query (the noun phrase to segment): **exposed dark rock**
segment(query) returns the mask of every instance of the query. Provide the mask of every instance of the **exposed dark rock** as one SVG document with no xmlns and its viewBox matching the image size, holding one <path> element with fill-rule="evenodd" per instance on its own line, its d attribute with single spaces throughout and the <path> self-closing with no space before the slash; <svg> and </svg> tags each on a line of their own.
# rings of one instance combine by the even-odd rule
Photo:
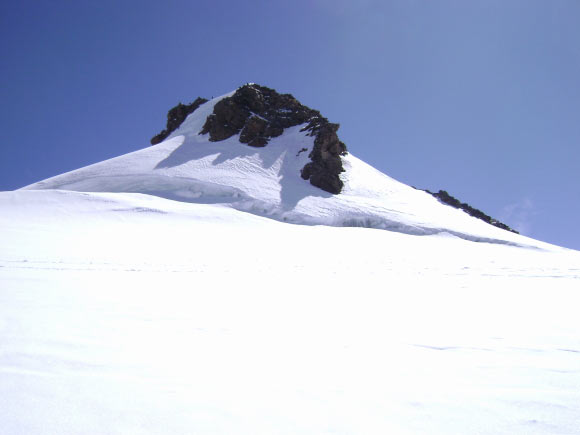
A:
<svg viewBox="0 0 580 435">
<path fill-rule="evenodd" d="M 278 94 L 275 90 L 254 84 L 249 84 L 241 87 L 232 96 L 223 99 L 215 105 L 213 113 L 208 117 L 202 129 L 201 134 L 210 134 L 210 141 L 221 141 L 241 132 L 240 142 L 250 144 L 255 138 L 264 138 L 266 144 L 270 138 L 276 137 L 282 134 L 284 129 L 290 127 L 302 124 L 309 121 L 314 117 L 321 117 L 319 112 L 302 105 L 291 94 Z"/>
<path fill-rule="evenodd" d="M 270 139 L 281 135 L 286 128 L 308 123 L 304 130 L 315 137 L 313 149 L 309 155 L 311 160 L 301 171 L 302 179 L 309 180 L 311 184 L 333 194 L 339 194 L 343 186 L 339 174 L 344 171 L 340 156 L 347 154 L 346 145 L 338 139 L 337 132 L 339 125 L 331 123 L 318 112 L 301 104 L 291 94 L 280 94 L 269 88 L 253 84 L 248 84 L 238 89 L 231 97 L 224 98 L 215 105 L 213 113 L 207 118 L 200 134 L 209 134 L 209 141 L 220 141 L 238 134 L 240 142 L 256 147 L 265 147 Z"/>
<path fill-rule="evenodd" d="M 238 104 L 231 98 L 224 98 L 215 105 L 213 113 L 208 116 L 201 132 L 203 134 L 210 133 L 210 141 L 220 141 L 228 138 L 238 133 L 244 126 L 248 117 L 250 116 L 250 111 Z"/>
<path fill-rule="evenodd" d="M 312 161 L 306 164 L 302 170 L 301 175 L 303 179 L 308 180 L 309 178 L 311 184 L 333 194 L 337 194 L 341 192 L 343 183 L 339 176 L 340 173 L 344 171 L 340 156 L 345 155 L 347 151 L 345 144 L 340 141 L 336 133 L 340 124 L 329 123 L 326 119 L 321 120 L 317 119 L 315 124 L 307 127 L 315 138 L 313 150 L 309 155 Z"/>
<path fill-rule="evenodd" d="M 167 119 L 166 129 L 151 139 L 151 144 L 154 145 L 159 143 L 166 139 L 167 137 L 181 125 L 188 115 L 192 113 L 204 103 L 209 100 L 198 97 L 195 101 L 187 105 L 180 103 L 168 112 Z"/>
<path fill-rule="evenodd" d="M 456 198 L 452 196 L 447 192 L 443 190 L 439 190 L 439 191 L 435 193 L 425 190 L 428 193 L 439 199 L 442 202 L 455 208 L 460 209 L 472 216 L 499 228 L 518 234 L 518 231 L 511 228 L 507 225 L 491 217 L 484 213 L 480 210 L 474 208 L 467 203 L 463 203 Z"/>
<path fill-rule="evenodd" d="M 241 143 L 246 143 L 252 146 L 257 146 L 259 147 L 267 145 L 267 140 L 264 136 L 268 123 L 265 119 L 255 115 L 250 117 L 247 121 L 240 134 L 240 138 L 239 139 Z"/>
</svg>

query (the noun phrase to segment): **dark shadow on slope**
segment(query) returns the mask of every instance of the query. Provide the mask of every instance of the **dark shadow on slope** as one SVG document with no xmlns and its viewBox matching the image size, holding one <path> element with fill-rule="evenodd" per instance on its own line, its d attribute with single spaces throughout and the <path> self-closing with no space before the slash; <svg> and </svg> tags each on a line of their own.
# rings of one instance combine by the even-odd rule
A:
<svg viewBox="0 0 580 435">
<path fill-rule="evenodd" d="M 281 204 L 283 211 L 292 211 L 300 201 L 307 197 L 329 198 L 335 195 L 311 185 L 309 181 L 305 180 L 300 177 L 300 166 L 297 162 L 297 157 L 288 151 L 283 158 L 280 171 L 281 199 Z"/>
<path fill-rule="evenodd" d="M 271 144 L 265 147 L 258 148 L 231 141 L 224 142 L 202 143 L 198 144 L 185 142 L 174 150 L 171 154 L 157 164 L 154 169 L 177 167 L 193 160 L 197 160 L 216 155 L 211 164 L 216 166 L 234 159 L 257 155 L 263 169 L 268 170 L 281 157 L 282 161 L 279 174 L 281 190 L 281 202 L 280 207 L 282 211 L 292 211 L 301 200 L 307 197 L 315 197 L 328 198 L 334 195 L 311 185 L 307 180 L 303 180 L 300 175 L 301 166 L 298 157 L 291 151 L 292 147 L 287 148 L 275 147 Z M 202 197 L 198 202 L 203 202 Z"/>
<path fill-rule="evenodd" d="M 363 216 L 352 215 L 344 217 L 334 223 L 334 226 L 352 227 L 356 227 L 378 229 L 416 236 L 428 236 L 446 234 L 471 242 L 486 243 L 543 251 L 543 248 L 529 244 L 471 234 L 453 230 L 448 228 L 425 227 L 406 224 L 398 221 L 392 221 L 383 217 Z"/>
<path fill-rule="evenodd" d="M 164 159 L 155 166 L 155 169 L 176 167 L 193 160 L 198 160 L 213 155 L 217 154 L 217 157 L 211 162 L 214 166 L 239 157 L 244 157 L 259 154 L 263 164 L 263 168 L 268 169 L 276 161 L 280 154 L 275 155 L 270 149 L 252 147 L 239 143 L 233 143 L 229 141 L 226 143 L 211 143 L 210 145 L 203 143 L 198 144 L 194 143 L 184 143 L 174 150 Z"/>
</svg>

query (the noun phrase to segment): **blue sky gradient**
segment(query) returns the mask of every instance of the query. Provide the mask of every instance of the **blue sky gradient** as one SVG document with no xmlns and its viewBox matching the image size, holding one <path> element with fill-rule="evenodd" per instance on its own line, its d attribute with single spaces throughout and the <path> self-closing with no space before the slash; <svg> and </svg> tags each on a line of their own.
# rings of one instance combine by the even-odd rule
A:
<svg viewBox="0 0 580 435">
<path fill-rule="evenodd" d="M 2 64 L 0 190 L 11 190 L 57 174 L 148 146 L 150 138 L 164 127 L 167 110 L 178 102 L 190 102 L 198 96 L 210 98 L 230 91 L 247 82 L 255 82 L 295 96 L 341 126 L 339 134 L 352 153 L 398 180 L 420 188 L 441 189 L 540 240 L 580 250 L 580 148 L 580 3 L 576 0 L 388 0 L 204 1 L 19 1 L 0 4 L 0 45 Z"/>
</svg>

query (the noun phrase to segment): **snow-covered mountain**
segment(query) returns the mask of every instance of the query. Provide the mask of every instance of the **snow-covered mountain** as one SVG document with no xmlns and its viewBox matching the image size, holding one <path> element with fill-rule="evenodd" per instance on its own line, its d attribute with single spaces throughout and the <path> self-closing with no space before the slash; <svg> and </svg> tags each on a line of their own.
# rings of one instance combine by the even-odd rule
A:
<svg viewBox="0 0 580 435">
<path fill-rule="evenodd" d="M 30 185 L 15 192 L 0 192 L 0 433 L 15 434 L 309 433 L 382 434 L 574 434 L 580 432 L 580 322 L 577 312 L 580 288 L 580 253 L 544 243 L 493 226 L 439 201 L 436 197 L 393 180 L 350 154 L 336 135 L 337 126 L 294 100 L 253 84 L 222 97 L 179 106 L 169 114 L 168 128 L 154 139 L 155 145 Z"/>
<path fill-rule="evenodd" d="M 305 108 L 307 112 L 295 122 L 304 122 L 280 130 L 279 135 L 267 138 L 267 143 L 258 147 L 240 142 L 253 119 L 266 120 L 248 109 L 245 120 L 239 121 L 238 133 L 218 141 L 213 141 L 207 125 L 215 111 L 216 104 L 243 91 L 258 94 L 263 102 L 262 90 L 273 91 L 257 85 L 247 85 L 234 92 L 204 103 L 199 98 L 193 112 L 162 142 L 153 146 L 42 181 L 26 187 L 25 189 L 57 189 L 90 192 L 136 192 L 187 202 L 221 204 L 240 210 L 290 223 L 379 228 L 411 234 L 425 235 L 445 232 L 470 240 L 538 246 L 538 242 L 496 228 L 442 203 L 430 194 L 403 184 L 378 171 L 349 153 L 344 152 L 339 157 L 342 167 L 337 178 L 341 184 L 340 192 L 329 192 L 311 184 L 302 175 L 306 166 L 312 163 L 312 155 L 316 145 L 316 128 L 322 118 L 318 112 Z M 235 119 L 227 119 L 222 124 L 234 123 Z M 282 108 L 284 114 L 291 110 Z M 231 118 L 237 115 L 229 113 Z"/>
</svg>

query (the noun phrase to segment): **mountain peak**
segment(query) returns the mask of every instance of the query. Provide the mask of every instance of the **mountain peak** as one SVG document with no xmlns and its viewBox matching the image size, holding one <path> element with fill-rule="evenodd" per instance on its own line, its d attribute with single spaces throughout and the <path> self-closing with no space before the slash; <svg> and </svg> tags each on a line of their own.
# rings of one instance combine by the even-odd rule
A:
<svg viewBox="0 0 580 435">
<path fill-rule="evenodd" d="M 331 123 L 316 110 L 303 105 L 290 94 L 281 94 L 271 88 L 251 83 L 238 88 L 232 95 L 222 99 L 214 105 L 213 111 L 206 119 L 200 134 L 209 136 L 209 142 L 219 142 L 239 134 L 239 142 L 257 148 L 266 146 L 271 139 L 282 135 L 287 128 L 305 125 L 301 131 L 307 131 L 309 135 L 315 137 L 313 148 L 309 155 L 310 161 L 301 169 L 300 174 L 303 179 L 309 180 L 312 185 L 330 193 L 336 194 L 340 193 L 344 185 L 339 175 L 344 169 L 341 158 L 348 152 L 346 146 L 338 137 L 337 132 L 339 124 Z M 193 103 L 186 105 L 180 103 L 169 111 L 166 129 L 152 139 L 151 144 L 160 143 L 179 127 L 184 120 L 207 100 L 198 97 Z"/>
<path fill-rule="evenodd" d="M 330 122 L 317 111 L 301 104 L 292 95 L 279 93 L 272 89 L 254 84 L 247 84 L 234 91 L 208 101 L 200 97 L 190 104 L 180 103 L 168 112 L 166 128 L 152 140 L 155 145 L 44 180 L 29 186 L 24 189 L 54 189 L 85 192 L 116 192 L 145 194 L 190 203 L 216 204 L 290 223 L 312 225 L 361 226 L 417 235 L 444 233 L 474 241 L 530 246 L 530 241 L 499 226 L 495 220 L 470 206 L 442 193 L 433 195 L 396 181 L 347 152 L 346 147 L 337 136 L 339 125 Z"/>
</svg>

